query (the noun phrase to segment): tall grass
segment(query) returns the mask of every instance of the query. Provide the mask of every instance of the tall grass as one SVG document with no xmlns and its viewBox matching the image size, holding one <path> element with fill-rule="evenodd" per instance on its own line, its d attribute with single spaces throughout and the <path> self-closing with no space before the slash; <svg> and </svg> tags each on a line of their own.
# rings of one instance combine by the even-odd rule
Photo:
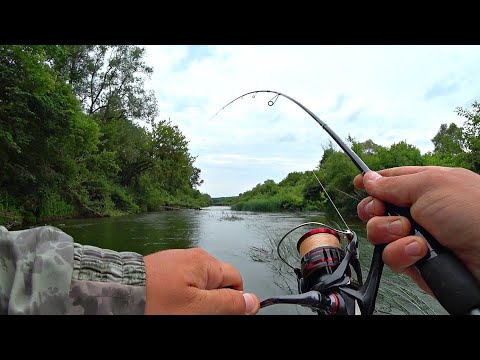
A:
<svg viewBox="0 0 480 360">
<path fill-rule="evenodd" d="M 0 192 L 0 225 L 6 227 L 7 229 L 13 226 L 20 224 L 22 221 L 22 210 L 9 195 L 5 192 Z"/>
<path fill-rule="evenodd" d="M 74 205 L 64 200 L 58 193 L 51 192 L 44 195 L 39 211 L 39 219 L 67 218 L 77 215 L 78 211 Z"/>
<path fill-rule="evenodd" d="M 279 194 L 273 197 L 265 198 L 256 198 L 245 201 L 241 201 L 236 203 L 231 206 L 232 210 L 243 211 L 271 212 L 286 211 L 300 211 L 304 210 L 304 206 L 302 201 L 298 201 L 298 199 L 287 196 L 283 194 Z"/>
</svg>

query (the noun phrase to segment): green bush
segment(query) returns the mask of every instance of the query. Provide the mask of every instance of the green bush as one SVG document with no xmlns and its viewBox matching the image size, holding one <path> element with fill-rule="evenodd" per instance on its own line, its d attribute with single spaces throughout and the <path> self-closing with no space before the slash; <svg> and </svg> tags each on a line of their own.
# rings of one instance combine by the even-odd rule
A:
<svg viewBox="0 0 480 360">
<path fill-rule="evenodd" d="M 57 193 L 53 192 L 46 192 L 42 198 L 38 214 L 39 219 L 67 218 L 79 214 L 75 206 L 64 199 Z"/>
</svg>

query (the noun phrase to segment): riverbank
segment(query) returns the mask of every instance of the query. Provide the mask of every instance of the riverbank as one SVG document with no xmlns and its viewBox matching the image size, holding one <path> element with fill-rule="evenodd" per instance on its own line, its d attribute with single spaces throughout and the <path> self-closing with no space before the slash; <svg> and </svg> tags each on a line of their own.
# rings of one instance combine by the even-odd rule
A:
<svg viewBox="0 0 480 360">
<path fill-rule="evenodd" d="M 123 212 L 118 211 L 113 214 L 109 214 L 102 216 L 91 216 L 79 214 L 68 216 L 55 216 L 36 218 L 32 217 L 22 221 L 21 215 L 9 214 L 6 217 L 4 212 L 0 212 L 0 224 L 10 230 L 16 230 L 33 226 L 39 226 L 54 222 L 65 220 L 84 220 L 100 218 L 114 218 L 131 215 L 140 215 L 155 212 L 173 212 L 187 209 L 199 211 L 206 207 L 228 207 L 229 210 L 243 212 L 266 213 L 282 213 L 301 216 L 332 216 L 330 214 L 321 209 L 310 208 L 301 210 L 295 209 L 269 208 L 267 211 L 259 207 L 255 207 L 239 210 L 229 205 L 208 205 L 204 207 L 172 206 L 165 205 L 160 207 L 155 211 L 141 211 L 133 213 Z M 347 220 L 359 220 L 356 213 L 341 215 Z"/>
<path fill-rule="evenodd" d="M 3 211 L 0 211 L 0 225 L 3 226 L 9 230 L 16 230 L 28 227 L 45 225 L 52 222 L 56 222 L 64 220 L 86 220 L 90 219 L 118 217 L 130 215 L 138 215 L 150 213 L 152 211 L 148 211 L 125 212 L 119 211 L 111 212 L 108 214 L 104 214 L 100 216 L 93 216 L 90 214 L 83 214 L 79 213 L 67 215 L 51 216 L 36 217 L 31 214 L 22 215 L 20 212 L 16 213 Z M 163 206 L 159 206 L 155 212 L 167 212 L 186 209 L 201 210 L 201 207 L 193 206 L 175 206 L 165 205 Z"/>
</svg>

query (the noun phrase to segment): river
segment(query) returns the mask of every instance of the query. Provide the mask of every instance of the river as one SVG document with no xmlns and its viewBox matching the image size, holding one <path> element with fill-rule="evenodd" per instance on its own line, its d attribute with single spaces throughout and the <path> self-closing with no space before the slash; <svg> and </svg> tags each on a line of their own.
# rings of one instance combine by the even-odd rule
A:
<svg viewBox="0 0 480 360">
<path fill-rule="evenodd" d="M 204 208 L 200 210 L 178 210 L 127 216 L 96 219 L 72 219 L 51 223 L 73 237 L 76 242 L 121 251 L 134 251 L 145 255 L 164 249 L 200 247 L 220 260 L 228 262 L 234 266 L 241 272 L 244 282 L 244 290 L 255 294 L 262 300 L 272 296 L 296 293 L 296 283 L 294 273 L 278 259 L 274 243 L 295 226 L 308 221 L 326 221 L 320 215 L 310 214 L 242 212 L 219 206 Z M 408 277 L 394 273 L 385 266 L 381 281 L 374 314 L 446 314 L 445 310 L 431 297 L 419 289 Z M 361 223 L 348 224 L 359 236 L 360 244 L 359 249 L 362 269 L 365 279 L 369 267 L 373 248 L 365 239 L 365 225 Z M 297 315 L 315 315 L 310 309 L 299 306 L 282 304 L 264 308 L 259 311 L 258 315 Z M 286 244 L 291 246 L 308 228 L 301 228 L 286 239 Z M 297 260 L 294 255 L 290 254 L 293 261 Z M 294 266 L 299 267 L 299 263 L 293 263 Z"/>
</svg>

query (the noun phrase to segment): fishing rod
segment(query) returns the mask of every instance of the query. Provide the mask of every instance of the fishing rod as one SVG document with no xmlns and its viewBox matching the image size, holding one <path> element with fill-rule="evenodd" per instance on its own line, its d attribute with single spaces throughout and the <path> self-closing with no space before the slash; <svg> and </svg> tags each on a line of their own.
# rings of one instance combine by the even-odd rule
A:
<svg viewBox="0 0 480 360">
<path fill-rule="evenodd" d="M 358 257 L 358 238 L 353 230 L 342 231 L 321 223 L 304 223 L 286 233 L 277 246 L 277 251 L 281 260 L 294 270 L 297 277 L 299 295 L 289 295 L 272 297 L 261 302 L 261 307 L 277 304 L 295 304 L 309 307 L 320 315 L 347 314 L 356 314 L 369 315 L 373 313 L 384 263 L 382 257 L 385 244 L 375 246 L 368 275 L 364 284 Z M 386 215 L 406 217 L 412 225 L 411 234 L 421 236 L 426 240 L 428 247 L 427 255 L 415 264 L 435 297 L 449 314 L 480 314 L 480 287 L 479 283 L 461 261 L 448 249 L 442 245 L 425 229 L 414 221 L 409 210 L 386 202 Z M 281 95 L 293 102 L 309 114 L 335 141 L 348 156 L 363 175 L 371 170 L 363 161 L 328 125 L 302 104 L 289 96 L 277 91 L 267 90 L 256 90 L 244 94 L 231 101 L 216 113 L 212 118 L 234 102 L 253 93 L 253 98 L 259 93 L 271 93 L 276 95 L 267 103 L 272 107 Z M 296 229 L 308 225 L 320 225 L 320 227 L 307 232 L 297 241 L 297 250 L 301 257 L 301 268 L 294 267 L 284 260 L 280 253 L 280 245 L 287 236 Z M 355 271 L 357 278 L 356 284 L 352 279 L 350 266 Z M 348 242 L 344 250 L 340 247 L 342 238 Z"/>
</svg>

